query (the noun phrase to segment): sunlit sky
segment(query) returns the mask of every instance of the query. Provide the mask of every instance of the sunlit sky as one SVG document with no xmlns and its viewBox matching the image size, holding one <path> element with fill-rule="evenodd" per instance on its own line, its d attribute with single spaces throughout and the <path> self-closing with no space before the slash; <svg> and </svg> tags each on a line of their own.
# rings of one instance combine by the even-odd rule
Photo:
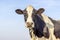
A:
<svg viewBox="0 0 60 40">
<path fill-rule="evenodd" d="M 27 28 L 26 29 L 23 15 L 19 15 L 15 13 L 15 10 L 18 9 L 22 9 L 22 11 L 25 7 L 26 9 L 26 6 L 31 5 L 36 9 L 38 10 L 40 8 L 44 8 L 45 10 L 44 14 L 54 19 L 59 20 L 60 18 L 60 0 L 0 0 L 0 40 L 30 40 L 29 32 Z"/>
</svg>

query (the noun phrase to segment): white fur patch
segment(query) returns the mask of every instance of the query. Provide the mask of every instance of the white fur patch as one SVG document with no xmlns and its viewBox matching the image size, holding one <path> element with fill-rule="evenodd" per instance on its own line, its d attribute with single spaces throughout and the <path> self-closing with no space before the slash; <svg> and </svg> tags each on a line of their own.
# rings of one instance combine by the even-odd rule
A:
<svg viewBox="0 0 60 40">
<path fill-rule="evenodd" d="M 33 7 L 32 6 L 28 6 L 26 10 L 28 15 L 27 22 L 32 22 L 32 15 Z"/>
<path fill-rule="evenodd" d="M 34 25 L 32 18 L 32 16 L 33 8 L 30 4 L 26 9 L 28 16 L 27 21 L 25 22 L 30 22 L 31 24 L 31 21 Z M 35 26 L 33 25 L 32 25 L 33 27 Z"/>
<path fill-rule="evenodd" d="M 46 23 L 47 28 L 48 26 L 49 33 L 50 37 L 49 35 L 49 40 L 52 40 L 50 39 L 55 40 L 56 40 L 56 38 L 54 34 L 54 24 L 52 22 L 46 15 L 42 14 L 41 14 L 45 23 Z"/>
<path fill-rule="evenodd" d="M 43 13 L 40 15 L 42 15 L 44 22 L 49 24 L 54 27 L 54 25 L 50 19 L 45 15 Z"/>
</svg>

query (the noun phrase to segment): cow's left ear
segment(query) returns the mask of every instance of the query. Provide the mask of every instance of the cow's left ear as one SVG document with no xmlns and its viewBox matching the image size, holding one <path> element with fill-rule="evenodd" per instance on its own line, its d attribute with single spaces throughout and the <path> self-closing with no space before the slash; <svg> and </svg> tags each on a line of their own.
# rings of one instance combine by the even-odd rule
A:
<svg viewBox="0 0 60 40">
<path fill-rule="evenodd" d="M 14 11 L 18 14 L 23 14 L 23 10 L 19 9 L 17 9 Z"/>
<path fill-rule="evenodd" d="M 40 14 L 44 12 L 46 10 L 43 8 L 41 8 L 37 10 L 37 14 Z"/>
</svg>

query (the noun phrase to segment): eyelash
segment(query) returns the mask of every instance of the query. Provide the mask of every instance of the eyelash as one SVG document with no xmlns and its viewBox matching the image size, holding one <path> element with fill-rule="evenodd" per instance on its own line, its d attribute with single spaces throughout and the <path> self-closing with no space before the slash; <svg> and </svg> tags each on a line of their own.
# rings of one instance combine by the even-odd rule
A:
<svg viewBox="0 0 60 40">
<path fill-rule="evenodd" d="M 26 22 L 28 15 L 27 14 L 23 15 L 26 17 L 24 17 Z"/>
<path fill-rule="evenodd" d="M 28 14 L 25 14 L 25 17 L 28 17 Z"/>
</svg>

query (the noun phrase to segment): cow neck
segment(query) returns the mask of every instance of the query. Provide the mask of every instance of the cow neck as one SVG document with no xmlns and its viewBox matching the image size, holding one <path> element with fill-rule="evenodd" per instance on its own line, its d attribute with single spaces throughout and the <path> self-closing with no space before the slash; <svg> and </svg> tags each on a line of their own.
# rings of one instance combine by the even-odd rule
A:
<svg viewBox="0 0 60 40">
<path fill-rule="evenodd" d="M 47 17 L 49 16 L 47 16 L 42 13 L 41 15 L 43 19 L 43 20 L 45 23 L 47 27 L 48 27 L 54 27 L 54 25 L 50 19 Z M 50 25 L 51 26 L 49 26 L 49 25 Z"/>
</svg>

